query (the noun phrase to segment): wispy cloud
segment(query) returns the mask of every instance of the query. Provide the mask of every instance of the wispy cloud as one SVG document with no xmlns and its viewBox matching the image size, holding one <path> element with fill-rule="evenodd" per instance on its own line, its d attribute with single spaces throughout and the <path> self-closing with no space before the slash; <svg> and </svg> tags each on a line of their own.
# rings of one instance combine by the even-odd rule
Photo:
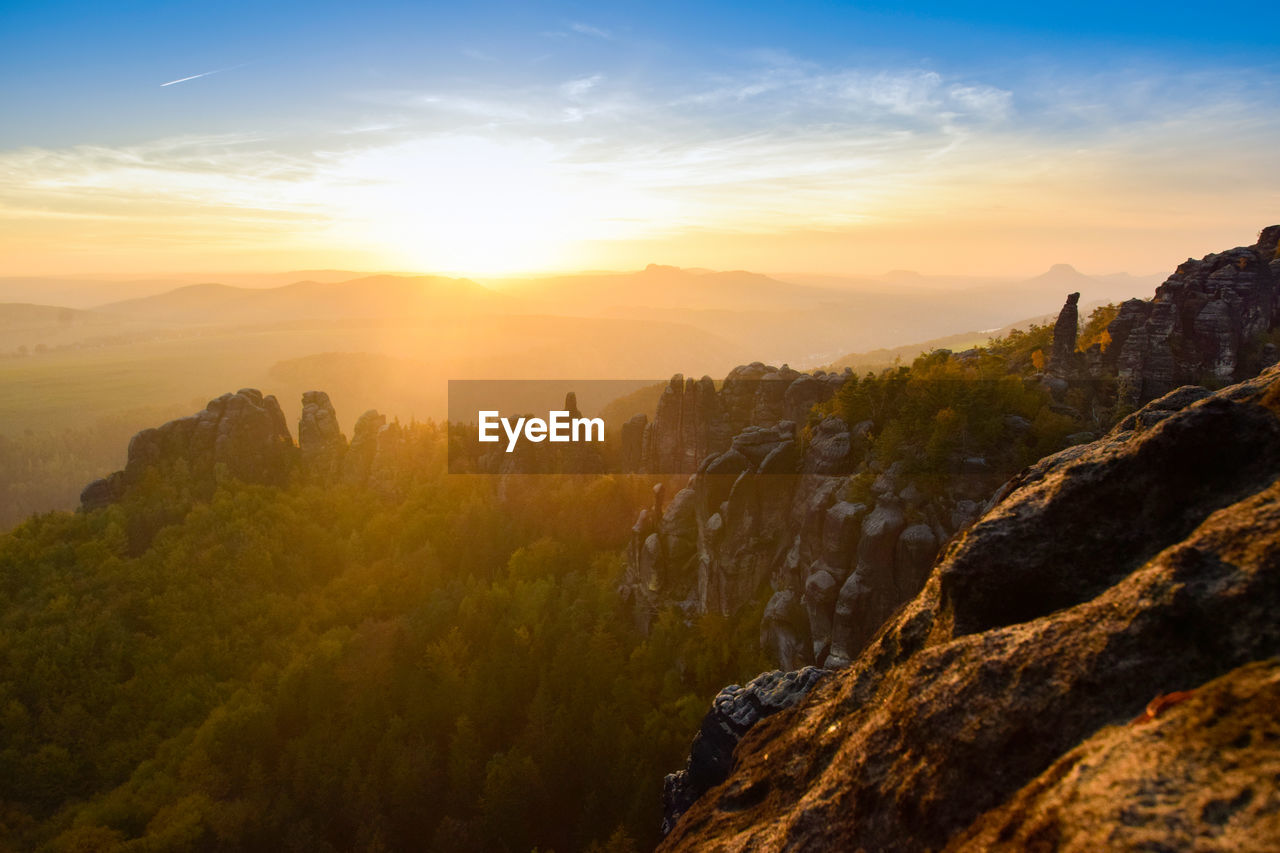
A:
<svg viewBox="0 0 1280 853">
<path fill-rule="evenodd" d="M 896 120 L 907 118 L 946 121 L 959 119 L 993 121 L 1008 117 L 1014 110 L 1014 92 L 976 81 L 950 80 L 934 70 L 858 70 L 816 71 L 791 63 L 774 65 L 731 77 L 720 77 L 671 101 L 674 108 L 694 105 L 712 109 L 730 104 L 768 111 L 795 120 L 815 119 L 827 124 L 831 122 Z"/>
<path fill-rule="evenodd" d="M 606 40 L 614 40 L 614 35 L 608 30 L 582 22 L 571 22 L 567 25 L 570 30 L 579 34 Z"/>
<path fill-rule="evenodd" d="M 224 68 L 203 72 L 198 74 L 180 78 L 160 84 L 162 88 L 222 73 L 244 67 L 250 64 L 246 62 Z"/>
<path fill-rule="evenodd" d="M 165 138 L 131 146 L 113 147 L 83 145 L 61 150 L 30 148 L 0 154 L 0 197 L 8 208 L 21 207 L 24 199 L 34 204 L 51 203 L 54 207 L 97 208 L 124 216 L 134 209 L 147 216 L 159 206 L 174 205 L 191 211 L 212 207 L 250 211 L 305 212 L 321 200 L 298 195 L 297 187 L 316 174 L 318 163 L 315 155 L 289 155 L 274 149 L 273 138 L 254 135 L 220 135 Z M 256 194 L 250 187 L 259 184 Z"/>
<path fill-rule="evenodd" d="M 560 90 L 565 97 L 574 100 L 580 99 L 598 85 L 603 78 L 603 75 L 597 74 L 586 77 L 578 78 L 567 82 L 561 85 Z"/>
<path fill-rule="evenodd" d="M 463 56 L 476 61 L 490 63 L 494 63 L 499 61 L 497 57 L 487 52 L 474 48 L 463 48 L 460 52 Z"/>
</svg>

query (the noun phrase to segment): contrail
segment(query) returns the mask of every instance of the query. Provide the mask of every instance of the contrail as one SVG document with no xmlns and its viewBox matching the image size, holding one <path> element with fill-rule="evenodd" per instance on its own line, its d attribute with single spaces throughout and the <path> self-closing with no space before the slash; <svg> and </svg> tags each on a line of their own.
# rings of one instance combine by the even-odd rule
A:
<svg viewBox="0 0 1280 853">
<path fill-rule="evenodd" d="M 228 67 L 173 80 L 159 85 L 165 87 L 216 74 L 221 73 L 243 67 L 251 63 L 242 63 L 240 64 Z"/>
</svg>

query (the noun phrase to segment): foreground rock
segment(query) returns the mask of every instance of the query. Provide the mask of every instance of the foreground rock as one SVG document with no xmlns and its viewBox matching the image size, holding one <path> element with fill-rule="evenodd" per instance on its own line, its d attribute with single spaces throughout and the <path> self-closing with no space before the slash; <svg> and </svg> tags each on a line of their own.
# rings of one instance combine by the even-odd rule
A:
<svg viewBox="0 0 1280 853">
<path fill-rule="evenodd" d="M 1280 661 L 1273 660 L 1243 666 L 1193 692 L 1173 695 L 1152 705 L 1154 713 L 1131 723 L 1105 728 L 1053 764 L 1004 805 L 982 816 L 950 846 L 955 849 L 1026 850 L 1047 845 L 1076 850 L 1170 850 L 1184 848 L 1193 837 L 1199 847 L 1239 851 L 1271 851 L 1280 836 L 1280 748 Z"/>
<path fill-rule="evenodd" d="M 704 719 L 692 745 L 686 769 L 668 775 L 664 781 L 662 833 L 668 833 L 686 809 L 713 786 L 723 781 L 730 772 L 734 749 L 745 733 L 763 719 L 794 705 L 830 672 L 814 667 L 808 667 L 802 670 L 787 672 L 778 671 L 762 674 L 744 686 L 732 685 L 721 690 Z"/>
<path fill-rule="evenodd" d="M 665 850 L 972 849 L 1102 849 L 1118 845 L 1151 849 L 1276 849 L 1276 738 L 1275 667 L 1256 665 L 1280 652 L 1280 371 L 1274 369 L 1256 379 L 1213 394 L 1183 393 L 1187 407 L 1154 409 L 1125 429 L 1044 460 L 1005 489 L 985 516 L 947 549 L 921 593 L 884 627 L 850 667 L 819 685 L 796 707 L 760 722 L 741 740 L 729 778 L 692 805 L 663 844 Z M 1193 695 L 1142 725 L 1127 725 L 1158 697 L 1188 691 Z"/>
</svg>

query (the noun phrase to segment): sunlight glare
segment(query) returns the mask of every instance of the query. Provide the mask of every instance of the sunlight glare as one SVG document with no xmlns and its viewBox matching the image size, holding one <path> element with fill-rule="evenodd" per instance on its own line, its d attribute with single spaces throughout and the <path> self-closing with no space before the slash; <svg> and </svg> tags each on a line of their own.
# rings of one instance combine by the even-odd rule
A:
<svg viewBox="0 0 1280 853">
<path fill-rule="evenodd" d="M 343 209 L 342 234 L 381 249 L 392 267 L 474 275 L 497 275 L 565 268 L 575 262 L 575 247 L 589 241 L 636 237 L 639 220 L 658 221 L 673 214 L 673 202 L 663 203 L 653 194 L 629 188 L 624 180 L 601 174 L 592 179 L 551 144 L 541 140 L 501 143 L 474 137 L 452 136 L 418 140 L 342 158 L 335 177 L 336 208 Z M 624 220 L 615 215 L 620 209 L 630 212 Z"/>
</svg>

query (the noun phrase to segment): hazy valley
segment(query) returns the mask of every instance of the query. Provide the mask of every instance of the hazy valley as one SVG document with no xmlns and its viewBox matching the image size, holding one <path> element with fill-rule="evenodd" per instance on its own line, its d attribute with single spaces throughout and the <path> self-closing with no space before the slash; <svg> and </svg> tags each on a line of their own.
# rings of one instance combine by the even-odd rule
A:
<svg viewBox="0 0 1280 853">
<path fill-rule="evenodd" d="M 1015 323 L 1029 324 L 1054 312 L 1063 292 L 1080 291 L 1085 306 L 1146 294 L 1157 277 L 1088 277 L 1061 266 L 1031 281 L 997 282 L 914 276 L 903 286 L 901 273 L 880 279 L 822 280 L 822 286 L 790 283 L 751 273 L 712 273 L 653 266 L 645 272 L 476 283 L 465 279 L 326 273 L 321 279 L 266 286 L 294 274 L 249 278 L 256 286 L 218 284 L 0 279 L 0 360 L 5 398 L 0 404 L 5 429 L 56 428 L 140 406 L 187 404 L 236 383 L 266 384 L 276 371 L 288 383 L 303 359 L 315 357 L 309 386 L 324 386 L 356 408 L 375 403 L 397 416 L 427 418 L 443 416 L 443 380 L 450 378 L 662 378 L 693 365 L 714 375 L 757 358 L 804 368 L 848 362 L 850 354 L 898 347 L 908 360 L 944 336 L 957 335 L 977 341 Z M 66 297 L 55 305 L 32 304 L 40 295 Z M 116 300 L 141 288 L 160 292 Z M 363 369 L 340 367 L 347 360 Z"/>
</svg>

